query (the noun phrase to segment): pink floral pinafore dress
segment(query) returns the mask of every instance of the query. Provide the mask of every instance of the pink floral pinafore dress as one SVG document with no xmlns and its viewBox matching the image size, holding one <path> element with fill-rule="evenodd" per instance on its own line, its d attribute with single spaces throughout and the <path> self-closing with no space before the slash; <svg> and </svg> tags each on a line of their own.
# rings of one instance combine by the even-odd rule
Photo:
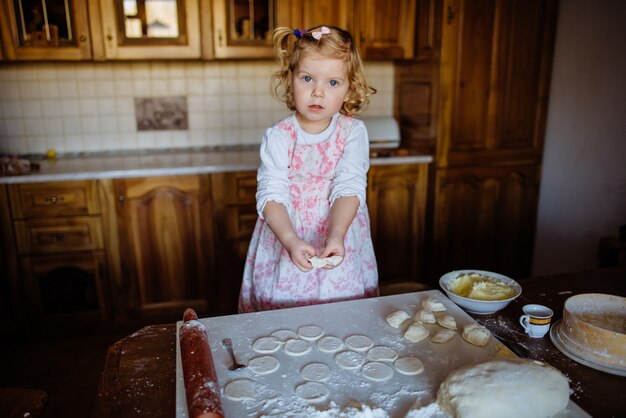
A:
<svg viewBox="0 0 626 418">
<path fill-rule="evenodd" d="M 370 232 L 369 216 L 366 207 L 360 207 L 344 238 L 345 255 L 343 262 L 337 267 L 331 270 L 316 268 L 308 272 L 302 272 L 293 264 L 287 252 L 263 219 L 258 218 L 248 252 L 240 294 L 239 312 L 249 312 L 307 305 L 376 296 L 378 292 L 378 272 Z M 330 210 L 330 189 L 336 166 L 342 154 L 353 119 L 339 114 L 335 130 L 327 140 L 319 144 L 309 145 L 296 143 L 296 130 L 293 122 L 283 121 L 277 126 L 288 134 L 292 141 L 289 153 L 290 164 L 288 172 L 291 204 L 289 215 L 296 234 L 319 251 L 323 249 L 326 240 Z"/>
</svg>

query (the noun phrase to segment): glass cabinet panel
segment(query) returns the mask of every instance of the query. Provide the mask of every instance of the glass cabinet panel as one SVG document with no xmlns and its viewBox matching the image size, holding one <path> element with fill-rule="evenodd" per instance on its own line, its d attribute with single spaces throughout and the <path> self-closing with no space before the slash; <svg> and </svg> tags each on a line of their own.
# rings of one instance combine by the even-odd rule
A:
<svg viewBox="0 0 626 418">
<path fill-rule="evenodd" d="M 91 59 L 91 47 L 89 39 L 88 8 L 86 0 L 1 0 L 4 5 L 4 9 L 0 27 L 6 39 L 12 40 L 11 44 L 6 45 L 6 58 L 12 60 L 44 60 L 49 59 L 72 60 Z"/>
<path fill-rule="evenodd" d="M 104 36 L 105 56 L 110 59 L 139 59 L 200 58 L 200 17 L 199 0 L 100 0 Z"/>
<path fill-rule="evenodd" d="M 116 5 L 119 25 L 120 39 L 121 43 L 140 41 L 136 43 L 154 43 L 154 40 L 161 39 L 168 44 L 185 43 L 185 9 L 182 1 L 172 0 L 117 0 Z"/>
</svg>

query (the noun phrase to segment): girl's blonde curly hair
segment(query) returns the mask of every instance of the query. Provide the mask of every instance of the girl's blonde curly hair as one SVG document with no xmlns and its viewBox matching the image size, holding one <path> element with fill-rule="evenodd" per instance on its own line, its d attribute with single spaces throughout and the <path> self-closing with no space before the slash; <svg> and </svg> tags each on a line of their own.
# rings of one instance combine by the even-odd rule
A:
<svg viewBox="0 0 626 418">
<path fill-rule="evenodd" d="M 298 64 L 303 57 L 310 53 L 315 52 L 330 58 L 344 60 L 347 65 L 347 71 L 349 83 L 347 98 L 344 102 L 339 112 L 350 117 L 357 114 L 366 108 L 369 102 L 369 96 L 376 93 L 375 89 L 368 85 L 364 77 L 361 58 L 352 37 L 348 31 L 332 26 L 325 26 L 330 29 L 330 33 L 326 33 L 318 39 L 311 36 L 312 32 L 319 31 L 322 25 L 301 32 L 297 31 L 297 37 L 293 29 L 286 27 L 277 27 L 273 33 L 273 41 L 275 48 L 276 60 L 280 68 L 272 77 L 272 94 L 285 103 L 290 110 L 296 110 L 292 86 L 292 76 L 296 72 Z"/>
</svg>

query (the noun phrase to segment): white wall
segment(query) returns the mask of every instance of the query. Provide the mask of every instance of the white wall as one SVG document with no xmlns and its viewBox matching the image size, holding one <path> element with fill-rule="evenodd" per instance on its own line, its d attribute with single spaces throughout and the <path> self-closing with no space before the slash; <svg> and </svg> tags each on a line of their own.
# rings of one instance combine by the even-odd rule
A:
<svg viewBox="0 0 626 418">
<path fill-rule="evenodd" d="M 533 267 L 533 275 L 540 275 L 597 268 L 597 251 L 599 239 L 604 236 L 617 236 L 619 225 L 626 224 L 626 2 L 622 0 L 561 0 L 560 6 L 546 134 Z"/>
</svg>

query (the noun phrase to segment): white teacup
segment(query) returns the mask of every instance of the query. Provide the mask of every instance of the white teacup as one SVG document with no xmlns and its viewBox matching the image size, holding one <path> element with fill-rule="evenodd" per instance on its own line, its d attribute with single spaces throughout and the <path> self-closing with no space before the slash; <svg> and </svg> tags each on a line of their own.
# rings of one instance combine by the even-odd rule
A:
<svg viewBox="0 0 626 418">
<path fill-rule="evenodd" d="M 524 313 L 520 318 L 520 323 L 528 335 L 533 338 L 541 338 L 549 331 L 551 319 L 553 315 L 553 311 L 549 308 L 545 306 L 536 304 L 527 304 L 522 309 Z"/>
</svg>

